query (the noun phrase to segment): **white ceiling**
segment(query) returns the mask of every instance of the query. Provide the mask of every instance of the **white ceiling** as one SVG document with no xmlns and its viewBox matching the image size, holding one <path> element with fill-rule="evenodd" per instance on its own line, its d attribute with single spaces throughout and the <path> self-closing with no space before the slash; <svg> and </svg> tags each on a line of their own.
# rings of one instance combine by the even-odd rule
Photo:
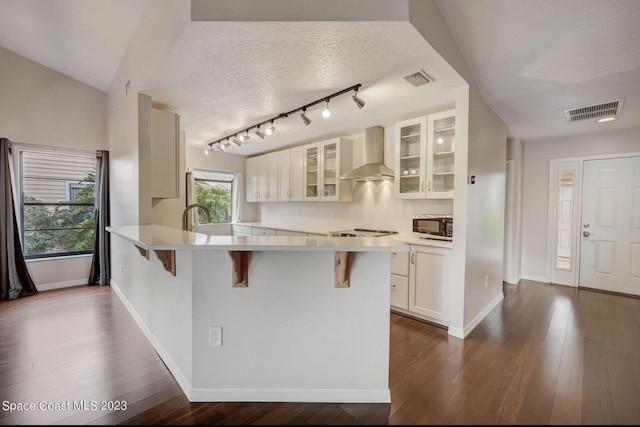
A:
<svg viewBox="0 0 640 427">
<path fill-rule="evenodd" d="M 640 0 L 473 0 L 437 0 L 438 5 L 473 75 L 486 102 L 508 124 L 511 136 L 528 139 L 596 132 L 637 127 L 640 114 Z M 563 109 L 604 102 L 625 97 L 622 113 L 614 122 L 599 124 L 594 119 L 569 123 L 564 116 Z"/>
<path fill-rule="evenodd" d="M 453 88 L 465 83 L 434 51 L 408 22 L 191 22 L 151 81 L 142 88 L 144 92 L 152 97 L 154 103 L 179 114 L 182 128 L 186 129 L 188 145 L 204 148 L 208 143 L 360 83 L 362 87 L 358 94 L 367 104 L 361 111 L 357 108 L 350 93 L 331 99 L 332 117 L 323 119 L 320 114 L 323 104 L 312 107 L 306 113 L 313 123 L 305 127 L 298 113 L 275 122 L 276 132 L 262 141 L 254 135 L 245 147 L 230 146 L 227 152 L 247 155 L 324 137 L 364 132 L 365 127 L 376 125 L 390 125 L 400 118 L 437 106 L 453 106 L 454 98 Z M 403 78 L 423 68 L 435 81 L 419 88 L 412 86 Z"/>
<path fill-rule="evenodd" d="M 129 42 L 139 22 L 148 0 L 0 0 L 0 46 L 103 91 L 107 91 L 110 83 L 121 61 Z"/>
<path fill-rule="evenodd" d="M 191 22 L 165 62 L 144 88 L 157 104 L 180 114 L 190 145 L 199 146 L 361 82 L 360 96 L 367 102 L 365 108 L 359 111 L 346 94 L 331 101 L 333 116 L 328 120 L 320 118 L 318 106 L 307 112 L 313 123 L 305 128 L 298 116 L 276 121 L 277 132 L 268 144 L 258 144 L 255 135 L 245 148 L 230 147 L 230 152 L 252 154 L 303 141 L 360 132 L 370 125 L 387 125 L 402 117 L 453 102 L 451 88 L 459 86 L 462 81 L 407 22 L 240 23 L 224 22 Z M 640 114 L 640 0 L 436 0 L 487 103 L 508 124 L 511 136 L 528 139 L 637 127 Z M 0 0 L 0 46 L 8 49 L 106 92 L 149 0 Z M 592 121 L 566 123 L 563 109 L 625 97 L 622 113 L 616 121 L 599 125 Z M 402 77 L 423 67 L 437 81 L 421 88 L 411 87 Z"/>
</svg>

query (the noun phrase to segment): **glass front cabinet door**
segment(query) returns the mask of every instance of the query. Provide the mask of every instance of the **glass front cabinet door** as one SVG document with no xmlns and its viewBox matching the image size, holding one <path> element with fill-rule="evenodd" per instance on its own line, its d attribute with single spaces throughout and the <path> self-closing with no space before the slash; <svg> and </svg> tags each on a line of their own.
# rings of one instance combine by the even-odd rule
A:
<svg viewBox="0 0 640 427">
<path fill-rule="evenodd" d="M 426 160 L 427 128 L 427 116 L 417 118 L 396 123 L 396 147 L 395 170 L 396 174 L 395 181 L 395 192 L 396 198 L 411 199 L 424 199 L 426 195 Z"/>
<path fill-rule="evenodd" d="M 450 110 L 428 116 L 428 124 L 429 134 L 427 144 L 427 189 L 426 198 L 443 199 L 453 198 L 454 190 L 455 131 L 455 110 Z"/>
<path fill-rule="evenodd" d="M 305 173 L 304 178 L 305 182 L 304 195 L 304 200 L 318 200 L 320 195 L 319 190 L 319 186 L 320 182 L 319 177 L 320 173 L 319 166 L 319 155 L 318 157 L 319 147 L 317 144 L 304 146 L 304 167 Z"/>
</svg>

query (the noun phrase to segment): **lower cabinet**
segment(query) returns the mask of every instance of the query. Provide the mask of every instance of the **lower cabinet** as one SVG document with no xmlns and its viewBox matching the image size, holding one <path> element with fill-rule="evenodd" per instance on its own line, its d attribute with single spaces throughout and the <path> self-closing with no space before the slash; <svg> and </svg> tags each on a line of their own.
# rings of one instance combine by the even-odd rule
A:
<svg viewBox="0 0 640 427">
<path fill-rule="evenodd" d="M 391 298 L 392 309 L 407 314 L 446 326 L 448 325 L 447 308 L 447 292 L 451 284 L 451 249 L 416 245 L 412 245 L 406 265 L 402 260 L 401 265 L 406 266 L 408 277 L 397 273 L 400 266 L 394 268 L 394 260 L 392 255 Z M 400 258 L 395 263 L 400 265 Z"/>
</svg>

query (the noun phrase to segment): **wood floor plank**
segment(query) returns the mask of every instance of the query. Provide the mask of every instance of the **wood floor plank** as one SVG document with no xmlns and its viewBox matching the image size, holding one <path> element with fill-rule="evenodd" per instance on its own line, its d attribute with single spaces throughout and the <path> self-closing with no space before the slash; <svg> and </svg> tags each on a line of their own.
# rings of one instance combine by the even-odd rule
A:
<svg viewBox="0 0 640 427">
<path fill-rule="evenodd" d="M 128 411 L 85 412 L 79 411 L 12 413 L 0 410 L 0 424 L 145 424 L 162 425 L 205 424 L 294 425 L 472 424 L 639 424 L 640 416 L 640 299 L 523 280 L 519 285 L 504 285 L 504 299 L 464 341 L 450 336 L 442 328 L 392 313 L 391 320 L 389 380 L 392 404 L 248 403 L 228 402 L 190 403 L 118 298 L 109 287 L 81 287 L 45 292 L 17 300 L 0 302 L 0 400 L 51 400 L 126 399 Z"/>
</svg>

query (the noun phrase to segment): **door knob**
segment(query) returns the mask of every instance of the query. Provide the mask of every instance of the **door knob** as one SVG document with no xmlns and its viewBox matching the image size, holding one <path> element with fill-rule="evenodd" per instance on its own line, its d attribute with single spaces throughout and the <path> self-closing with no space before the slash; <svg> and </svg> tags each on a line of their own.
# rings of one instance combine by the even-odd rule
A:
<svg viewBox="0 0 640 427">
<path fill-rule="evenodd" d="M 582 233 L 584 237 L 588 237 L 592 234 L 588 231 L 583 231 L 583 233 Z"/>
</svg>

